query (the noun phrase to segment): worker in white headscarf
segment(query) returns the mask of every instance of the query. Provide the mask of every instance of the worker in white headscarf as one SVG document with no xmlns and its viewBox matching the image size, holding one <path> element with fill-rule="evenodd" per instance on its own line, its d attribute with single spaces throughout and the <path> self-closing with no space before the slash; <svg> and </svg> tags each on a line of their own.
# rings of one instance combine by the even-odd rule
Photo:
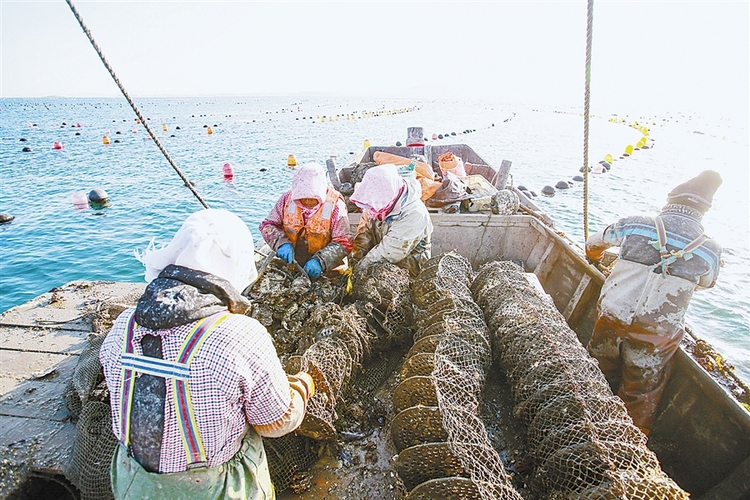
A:
<svg viewBox="0 0 750 500">
<path fill-rule="evenodd" d="M 252 235 L 243 221 L 229 211 L 207 209 L 190 215 L 166 247 L 155 250 L 152 245 L 141 257 L 149 284 L 136 306 L 121 313 L 102 345 L 100 357 L 110 395 L 113 431 L 119 442 L 113 458 L 111 472 L 113 492 L 116 499 L 232 498 L 269 499 L 275 498 L 261 436 L 277 437 L 296 430 L 304 416 L 307 402 L 315 390 L 311 377 L 303 372 L 288 377 L 284 372 L 268 332 L 258 321 L 245 315 L 250 303 L 239 293 L 256 278 Z"/>
<path fill-rule="evenodd" d="M 433 228 L 428 211 L 421 199 L 421 187 L 415 178 L 400 176 L 396 165 L 386 164 L 370 168 L 365 174 L 361 182 L 356 185 L 350 201 L 362 210 L 362 214 L 353 243 L 351 258 L 355 265 L 355 271 L 382 260 L 398 265 L 409 270 L 412 277 L 418 274 L 422 264 L 431 256 L 431 236 Z"/>
<path fill-rule="evenodd" d="M 293 179 L 291 189 L 283 193 L 268 216 L 260 225 L 260 232 L 266 242 L 276 253 L 278 257 L 290 264 L 296 262 L 303 267 L 308 276 L 314 279 L 340 265 L 351 249 L 350 231 L 346 205 L 341 194 L 328 185 L 327 174 L 318 163 L 308 163 L 298 169 Z"/>
</svg>

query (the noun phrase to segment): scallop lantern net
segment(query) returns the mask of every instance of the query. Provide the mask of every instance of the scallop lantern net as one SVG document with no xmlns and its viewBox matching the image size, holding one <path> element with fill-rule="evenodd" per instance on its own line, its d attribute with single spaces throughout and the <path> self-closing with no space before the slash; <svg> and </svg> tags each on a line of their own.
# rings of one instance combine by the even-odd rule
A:
<svg viewBox="0 0 750 500">
<path fill-rule="evenodd" d="M 605 378 L 549 297 L 530 281 L 520 267 L 510 262 L 491 262 L 481 267 L 471 286 L 473 296 L 484 311 L 490 329 L 494 334 L 494 349 L 507 375 L 515 402 L 515 414 L 526 427 L 528 451 L 535 464 L 531 487 L 545 498 L 615 499 L 684 499 L 689 497 L 662 470 L 656 457 L 646 446 L 646 437 L 633 423 L 620 399 L 613 395 Z"/>
<path fill-rule="evenodd" d="M 406 498 L 472 498 L 521 500 L 521 496 L 513 489 L 501 459 L 489 440 L 486 429 L 479 416 L 479 399 L 492 358 L 490 336 L 481 310 L 473 300 L 469 289 L 473 276 L 471 264 L 463 257 L 453 252 L 430 259 L 414 282 L 412 295 L 416 308 L 416 331 L 413 345 L 401 370 L 401 381 L 393 393 L 394 410 L 398 412 L 392 423 L 394 443 L 400 452 L 397 461 L 398 473 L 409 492 Z"/>
</svg>

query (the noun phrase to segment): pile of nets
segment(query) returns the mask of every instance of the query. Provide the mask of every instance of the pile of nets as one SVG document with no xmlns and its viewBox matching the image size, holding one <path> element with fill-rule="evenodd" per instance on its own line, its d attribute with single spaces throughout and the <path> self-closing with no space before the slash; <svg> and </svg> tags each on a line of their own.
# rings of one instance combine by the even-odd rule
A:
<svg viewBox="0 0 750 500">
<path fill-rule="evenodd" d="M 656 457 L 646 446 L 646 438 L 632 422 L 621 400 L 613 395 L 605 378 L 549 297 L 530 281 L 520 267 L 510 262 L 492 262 L 481 267 L 471 287 L 472 294 L 484 311 L 487 322 L 494 335 L 494 348 L 506 373 L 515 401 L 515 414 L 527 428 L 528 453 L 536 466 L 531 485 L 540 496 L 547 498 L 606 499 L 683 499 L 689 497 L 662 470 Z"/>
<path fill-rule="evenodd" d="M 309 317 L 304 331 L 314 332 L 314 341 L 300 356 L 292 356 L 287 363 L 287 372 L 294 373 L 301 370 L 311 374 L 317 389 L 308 404 L 306 417 L 297 432 L 317 440 L 327 440 L 335 437 L 336 431 L 334 424 L 338 417 L 336 410 L 337 405 L 348 402 L 344 397 L 352 392 L 353 376 L 364 373 L 364 365 L 374 351 L 389 348 L 401 342 L 408 335 L 412 315 L 409 297 L 410 283 L 408 271 L 386 262 L 381 262 L 364 269 L 353 277 L 354 302 L 343 307 L 332 303 L 320 305 Z"/>
<path fill-rule="evenodd" d="M 520 495 L 512 487 L 502 461 L 492 445 L 479 415 L 480 398 L 486 374 L 492 360 L 490 336 L 481 310 L 473 300 L 469 288 L 473 275 L 470 262 L 458 254 L 450 253 L 428 260 L 414 284 L 413 299 L 417 308 L 414 341 L 400 372 L 401 381 L 394 391 L 392 399 L 396 414 L 392 423 L 393 441 L 399 453 L 396 465 L 398 473 L 409 493 L 406 498 L 448 498 L 521 499 Z"/>
</svg>

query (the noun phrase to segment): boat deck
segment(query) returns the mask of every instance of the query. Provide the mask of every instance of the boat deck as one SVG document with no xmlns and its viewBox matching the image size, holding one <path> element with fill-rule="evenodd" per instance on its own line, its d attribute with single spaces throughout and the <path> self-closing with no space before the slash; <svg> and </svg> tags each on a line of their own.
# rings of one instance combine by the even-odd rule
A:
<svg viewBox="0 0 750 500">
<path fill-rule="evenodd" d="M 53 475 L 62 474 L 72 449 L 76 429 L 65 406 L 62 394 L 76 367 L 80 353 L 86 345 L 88 336 L 104 330 L 103 320 L 114 317 L 138 298 L 145 288 L 144 283 L 80 282 L 68 283 L 0 315 L 0 451 L 3 471 L 0 475 L 0 497 L 16 488 L 23 478 L 18 475 L 19 470 Z"/>
</svg>

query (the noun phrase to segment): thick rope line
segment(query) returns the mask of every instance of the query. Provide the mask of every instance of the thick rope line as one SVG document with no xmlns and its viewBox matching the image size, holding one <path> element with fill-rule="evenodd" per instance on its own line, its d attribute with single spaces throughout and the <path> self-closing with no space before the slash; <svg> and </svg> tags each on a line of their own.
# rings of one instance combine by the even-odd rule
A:
<svg viewBox="0 0 750 500">
<path fill-rule="evenodd" d="M 586 53 L 585 72 L 584 118 L 584 135 L 583 158 L 584 187 L 583 192 L 583 225 L 584 241 L 588 240 L 588 162 L 589 117 L 590 113 L 590 84 L 591 62 L 591 55 L 593 24 L 593 8 L 594 0 L 588 0 Z"/>
<path fill-rule="evenodd" d="M 86 35 L 106 68 L 131 107 L 142 124 L 146 129 L 150 136 L 172 167 L 190 190 L 204 207 L 208 209 L 208 205 L 201 197 L 187 178 L 176 165 L 151 128 L 134 102 L 130 97 L 106 59 L 98 45 L 71 0 L 66 0 L 77 21 Z"/>
</svg>

